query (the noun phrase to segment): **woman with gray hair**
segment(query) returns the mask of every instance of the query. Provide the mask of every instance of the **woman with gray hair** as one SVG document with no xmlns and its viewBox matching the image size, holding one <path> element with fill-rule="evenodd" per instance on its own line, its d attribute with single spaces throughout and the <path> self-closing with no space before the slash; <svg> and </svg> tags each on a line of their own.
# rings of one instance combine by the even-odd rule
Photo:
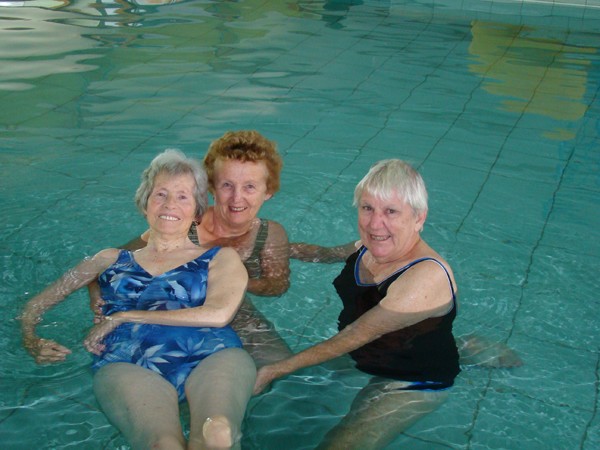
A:
<svg viewBox="0 0 600 450">
<path fill-rule="evenodd" d="M 427 193 L 422 178 L 412 167 L 400 160 L 384 160 L 374 165 L 355 189 L 354 203 L 358 210 L 358 227 L 362 245 L 349 259 L 334 284 L 344 306 L 338 318 L 339 331 L 336 335 L 293 356 L 259 369 L 254 393 L 262 391 L 271 381 L 306 367 L 318 364 L 349 353 L 358 369 L 373 376 L 355 399 L 348 414 L 327 435 L 319 448 L 359 449 L 363 450 L 384 448 L 401 432 L 442 403 L 460 370 L 458 351 L 452 332 L 457 307 L 455 278 L 449 264 L 420 237 L 427 214 Z"/>
<path fill-rule="evenodd" d="M 101 320 L 92 328 L 84 342 L 85 348 L 94 355 L 94 389 L 97 399 L 110 421 L 123 433 L 134 449 L 163 448 L 168 449 L 239 448 L 241 424 L 257 370 L 251 358 L 243 349 L 239 337 L 229 325 L 239 308 L 245 293 L 248 275 L 236 251 L 228 248 L 195 245 L 187 236 L 194 218 L 202 216 L 207 206 L 207 177 L 200 164 L 176 150 L 167 150 L 156 157 L 145 171 L 135 197 L 137 206 L 145 216 L 149 225 L 148 246 L 134 252 L 109 248 L 82 262 L 28 302 L 22 317 L 23 344 L 38 363 L 61 362 L 71 351 L 54 341 L 39 338 L 34 330 L 43 313 L 72 293 L 97 278 L 104 301 Z M 179 401 L 188 400 L 190 411 L 189 443 L 185 440 L 180 421 Z"/>
</svg>

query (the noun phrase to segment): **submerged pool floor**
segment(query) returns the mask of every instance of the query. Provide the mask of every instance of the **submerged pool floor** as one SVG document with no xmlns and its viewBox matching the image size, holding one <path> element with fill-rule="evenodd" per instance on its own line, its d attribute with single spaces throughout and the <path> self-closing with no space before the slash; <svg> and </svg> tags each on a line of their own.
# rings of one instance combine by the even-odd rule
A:
<svg viewBox="0 0 600 450">
<path fill-rule="evenodd" d="M 353 187 L 375 161 L 386 158 L 404 158 L 421 171 L 430 192 L 430 212 L 422 237 L 450 261 L 457 276 L 461 303 L 456 334 L 475 333 L 508 345 L 519 353 L 525 365 L 512 369 L 464 368 L 446 404 L 397 438 L 389 449 L 600 449 L 598 381 L 600 377 L 598 280 L 600 199 L 600 9 L 592 3 L 582 6 L 550 2 L 424 1 L 184 1 L 179 3 L 14 1 L 0 2 L 0 171 L 4 196 L 0 205 L 2 267 L 0 339 L 4 357 L 0 375 L 0 441 L 3 449 L 45 448 L 122 449 L 128 445 L 99 410 L 91 390 L 90 358 L 80 345 L 92 318 L 84 291 L 49 313 L 39 333 L 57 339 L 74 350 L 66 364 L 38 368 L 21 347 L 17 317 L 25 302 L 72 264 L 102 248 L 122 244 L 146 228 L 132 201 L 141 171 L 156 153 L 173 146 L 201 158 L 210 142 L 228 130 L 254 128 L 277 142 L 285 162 L 280 193 L 266 203 L 260 215 L 283 223 L 291 240 L 334 245 L 357 238 L 355 211 L 351 206 Z M 317 367 L 279 381 L 269 393 L 252 399 L 244 429 L 244 450 L 312 449 L 345 412 L 366 378 L 356 372 Z M 333 334 L 340 306 L 330 283 L 342 266 L 292 262 L 291 290 L 280 298 L 255 298 L 256 303 L 296 351 Z"/>
</svg>

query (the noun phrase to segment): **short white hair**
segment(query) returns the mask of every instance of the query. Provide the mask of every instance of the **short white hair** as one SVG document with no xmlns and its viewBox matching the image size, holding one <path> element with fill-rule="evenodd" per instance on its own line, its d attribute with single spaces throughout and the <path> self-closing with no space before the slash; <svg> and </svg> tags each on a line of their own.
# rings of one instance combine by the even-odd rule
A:
<svg viewBox="0 0 600 450">
<path fill-rule="evenodd" d="M 354 192 L 354 206 L 358 206 L 363 193 L 366 192 L 378 198 L 385 199 L 390 199 L 395 194 L 408 203 L 416 214 L 428 211 L 428 196 L 424 181 L 421 176 L 414 168 L 404 161 L 397 159 L 388 159 L 377 162 L 373 165 L 365 176 L 357 185 Z"/>
</svg>

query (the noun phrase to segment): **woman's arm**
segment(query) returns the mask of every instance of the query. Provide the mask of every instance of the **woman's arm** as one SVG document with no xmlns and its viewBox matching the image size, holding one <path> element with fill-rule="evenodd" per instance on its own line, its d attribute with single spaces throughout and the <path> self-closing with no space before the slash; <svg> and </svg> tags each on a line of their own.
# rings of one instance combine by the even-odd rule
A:
<svg viewBox="0 0 600 450">
<path fill-rule="evenodd" d="M 36 334 L 36 326 L 42 319 L 43 314 L 57 304 L 61 302 L 70 294 L 86 285 L 106 269 L 111 263 L 115 261 L 119 251 L 115 249 L 108 249 L 100 252 L 92 258 L 86 259 L 65 273 L 57 280 L 29 301 L 26 305 L 23 313 L 20 317 L 23 340 L 23 344 L 27 350 L 35 359 L 37 363 L 42 363 L 62 361 L 70 351 L 66 348 L 53 341 L 39 338 Z"/>
<path fill-rule="evenodd" d="M 258 375 L 254 391 L 258 394 L 274 379 L 284 376 L 306 367 L 319 364 L 355 350 L 385 334 L 408 327 L 428 318 L 443 315 L 451 305 L 451 294 L 445 274 L 439 266 L 431 264 L 421 264 L 412 268 L 391 284 L 387 295 L 381 302 L 331 338 L 313 346 L 289 358 L 261 368 Z"/>
<path fill-rule="evenodd" d="M 253 294 L 263 296 L 279 296 L 286 292 L 290 285 L 289 250 L 289 241 L 284 228 L 278 223 L 273 221 L 269 221 L 269 233 L 260 257 L 261 270 L 261 274 L 260 278 L 253 278 L 248 280 L 248 291 Z"/>
<path fill-rule="evenodd" d="M 306 262 L 331 263 L 343 262 L 360 247 L 360 241 L 353 241 L 343 245 L 330 247 L 325 247 L 317 245 L 304 243 L 302 242 L 290 243 L 290 258 L 297 259 Z"/>
<path fill-rule="evenodd" d="M 387 333 L 400 329 L 422 320 L 422 315 L 407 315 L 391 312 L 381 306 L 377 305 L 351 324 L 329 339 L 313 346 L 284 360 L 262 367 L 259 371 L 254 390 L 255 395 L 259 393 L 274 380 L 303 368 L 319 364 L 355 350 Z"/>
</svg>

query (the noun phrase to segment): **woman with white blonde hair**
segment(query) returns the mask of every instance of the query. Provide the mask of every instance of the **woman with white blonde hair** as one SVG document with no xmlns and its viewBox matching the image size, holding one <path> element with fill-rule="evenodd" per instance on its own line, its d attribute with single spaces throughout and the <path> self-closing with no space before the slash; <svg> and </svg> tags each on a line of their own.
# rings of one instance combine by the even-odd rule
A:
<svg viewBox="0 0 600 450">
<path fill-rule="evenodd" d="M 358 209 L 358 227 L 362 245 L 349 259 L 334 284 L 343 305 L 339 318 L 339 332 L 331 338 L 279 362 L 265 366 L 259 370 L 254 393 L 262 391 L 271 381 L 306 367 L 318 364 L 349 353 L 359 370 L 373 376 L 358 395 L 344 419 L 328 433 L 320 448 L 359 449 L 377 449 L 385 447 L 400 433 L 419 419 L 435 409 L 444 401 L 460 370 L 458 350 L 452 333 L 452 325 L 457 313 L 456 283 L 451 267 L 445 259 L 425 242 L 420 236 L 427 214 L 427 193 L 421 176 L 404 161 L 392 159 L 376 163 L 355 188 L 354 204 Z"/>
</svg>

